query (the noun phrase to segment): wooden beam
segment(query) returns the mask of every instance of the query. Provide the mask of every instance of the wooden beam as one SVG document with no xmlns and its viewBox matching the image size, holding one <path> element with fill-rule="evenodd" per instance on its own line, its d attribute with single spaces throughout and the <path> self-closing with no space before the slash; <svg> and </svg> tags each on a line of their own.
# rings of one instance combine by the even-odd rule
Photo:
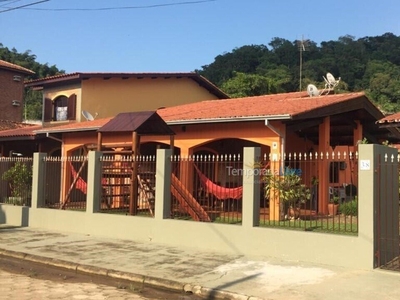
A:
<svg viewBox="0 0 400 300">
<path fill-rule="evenodd" d="M 98 132 L 97 139 L 97 151 L 101 151 L 102 147 L 102 133 L 100 132 Z"/>
<path fill-rule="evenodd" d="M 301 122 L 300 122 L 293 124 L 287 125 L 287 130 L 294 131 L 300 131 L 304 129 L 310 128 L 322 124 L 323 120 L 322 119 L 318 119 L 316 120 L 312 120 Z"/>
</svg>

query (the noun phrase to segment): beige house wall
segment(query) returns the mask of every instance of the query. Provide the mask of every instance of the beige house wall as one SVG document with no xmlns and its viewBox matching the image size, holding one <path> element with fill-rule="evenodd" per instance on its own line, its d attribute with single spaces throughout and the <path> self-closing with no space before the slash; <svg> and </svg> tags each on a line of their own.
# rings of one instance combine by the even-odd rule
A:
<svg viewBox="0 0 400 300">
<path fill-rule="evenodd" d="M 166 107 L 189 103 L 198 102 L 204 100 L 214 100 L 218 98 L 206 89 L 200 86 L 194 81 L 188 78 L 166 78 L 158 77 L 153 79 L 149 78 L 137 79 L 139 78 L 129 78 L 125 79 L 119 78 L 111 78 L 107 80 L 100 78 L 93 78 L 82 81 L 82 102 L 81 109 L 89 111 L 93 114 L 98 113 L 99 118 L 111 117 L 123 112 L 155 110 L 161 107 Z"/>
</svg>

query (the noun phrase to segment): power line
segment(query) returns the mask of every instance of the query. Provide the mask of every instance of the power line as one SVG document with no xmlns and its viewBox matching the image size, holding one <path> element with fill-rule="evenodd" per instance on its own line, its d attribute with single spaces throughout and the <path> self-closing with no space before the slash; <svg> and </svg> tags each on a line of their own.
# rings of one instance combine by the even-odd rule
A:
<svg viewBox="0 0 400 300">
<path fill-rule="evenodd" d="M 50 1 L 51 0 L 41 0 L 43 1 L 39 1 L 23 5 L 15 7 L 5 9 L 5 10 L 0 11 L 0 13 L 8 12 L 8 11 L 20 9 L 25 8 L 29 6 L 30 6 Z M 19 2 L 17 1 L 16 1 L 14 2 Z"/>
<path fill-rule="evenodd" d="M 30 10 L 45 11 L 98 11 L 117 10 L 138 9 L 154 8 L 171 6 L 186 5 L 199 4 L 209 2 L 214 2 L 218 0 L 199 0 L 197 1 L 186 1 L 174 3 L 155 4 L 151 5 L 131 6 L 113 7 L 91 8 L 26 8 Z"/>
</svg>

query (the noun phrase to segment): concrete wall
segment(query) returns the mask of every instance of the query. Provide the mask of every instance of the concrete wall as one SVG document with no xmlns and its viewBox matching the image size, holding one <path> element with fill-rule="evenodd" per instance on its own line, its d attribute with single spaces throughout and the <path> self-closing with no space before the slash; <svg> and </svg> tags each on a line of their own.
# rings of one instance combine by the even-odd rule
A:
<svg viewBox="0 0 400 300">
<path fill-rule="evenodd" d="M 29 222 L 29 212 L 30 208 L 25 206 L 16 206 L 8 204 L 1 204 L 0 202 L 0 224 L 5 224 L 15 226 L 28 226 Z"/>
<path fill-rule="evenodd" d="M 259 206 L 257 196 L 251 196 L 258 194 L 257 177 L 245 175 L 243 179 L 243 208 L 242 225 L 237 225 L 206 223 L 168 219 L 170 194 L 168 181 L 157 180 L 156 194 L 157 198 L 155 218 L 132 216 L 113 215 L 98 213 L 98 189 L 88 181 L 88 199 L 88 207 L 86 212 L 67 211 L 40 208 L 43 200 L 42 190 L 38 187 L 43 185 L 40 174 L 43 170 L 41 154 L 36 153 L 34 167 L 34 189 L 32 197 L 32 207 L 30 214 L 29 226 L 45 229 L 67 231 L 113 238 L 138 240 L 150 243 L 159 243 L 176 246 L 194 247 L 198 249 L 210 250 L 241 255 L 256 256 L 270 256 L 289 261 L 303 261 L 315 263 L 366 269 L 372 269 L 374 257 L 373 214 L 373 190 L 374 186 L 371 182 L 373 174 L 369 171 L 361 172 L 359 179 L 360 194 L 359 223 L 359 231 L 358 236 L 351 236 L 279 229 L 258 227 L 258 212 Z M 169 175 L 168 162 L 171 154 L 170 150 L 157 150 L 157 178 L 164 178 Z M 246 169 L 253 164 L 260 152 L 258 148 L 244 148 L 244 165 Z M 98 158 L 99 152 L 90 152 L 89 161 L 89 168 L 92 173 L 100 172 L 100 168 L 96 168 L 94 163 Z M 360 159 L 367 160 L 373 160 L 374 153 L 360 146 Z M 88 180 L 96 180 L 96 174 L 92 174 Z"/>
</svg>

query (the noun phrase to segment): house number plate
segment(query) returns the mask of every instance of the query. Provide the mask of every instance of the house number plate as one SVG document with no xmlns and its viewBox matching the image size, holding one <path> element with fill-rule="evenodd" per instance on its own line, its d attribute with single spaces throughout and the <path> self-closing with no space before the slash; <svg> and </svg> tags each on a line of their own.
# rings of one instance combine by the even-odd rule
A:
<svg viewBox="0 0 400 300">
<path fill-rule="evenodd" d="M 370 170 L 371 166 L 370 160 L 360 160 L 360 170 Z"/>
</svg>

